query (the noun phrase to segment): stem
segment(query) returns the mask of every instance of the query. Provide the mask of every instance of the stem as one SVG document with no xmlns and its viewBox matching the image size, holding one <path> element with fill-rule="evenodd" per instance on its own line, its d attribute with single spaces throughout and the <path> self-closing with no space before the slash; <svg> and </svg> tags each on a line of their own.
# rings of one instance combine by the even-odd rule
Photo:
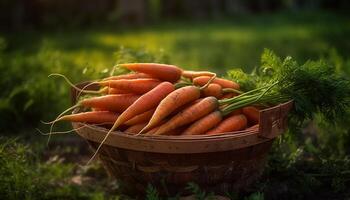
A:
<svg viewBox="0 0 350 200">
<path fill-rule="evenodd" d="M 267 88 L 271 86 L 266 85 L 268 86 L 265 86 L 249 91 L 242 94 L 238 96 L 233 97 L 229 99 L 227 99 L 219 100 L 219 104 L 222 105 L 222 104 L 231 103 L 235 101 L 235 99 L 242 98 L 240 97 L 246 96 L 261 90 Z"/>
<path fill-rule="evenodd" d="M 256 99 L 256 97 L 254 96 L 252 96 L 248 98 L 237 102 L 229 105 L 230 106 L 225 107 L 222 111 L 223 116 L 225 116 L 235 110 L 242 107 L 255 103 Z"/>
<path fill-rule="evenodd" d="M 67 109 L 57 116 L 56 118 L 52 123 L 50 127 L 50 132 L 48 138 L 47 145 L 48 145 L 51 138 L 51 134 L 53 130 L 54 125 L 58 120 L 58 119 L 64 115 L 66 113 L 79 107 L 80 106 L 82 105 L 79 104 L 77 104 Z"/>
<path fill-rule="evenodd" d="M 205 85 L 201 87 L 200 88 L 201 91 L 207 88 L 212 82 L 216 77 L 216 73 L 213 77 L 211 77 Z"/>
<path fill-rule="evenodd" d="M 232 111 L 242 107 L 256 103 L 258 103 L 264 96 L 269 90 L 279 83 L 278 81 L 268 87 L 267 89 L 260 94 L 253 95 L 245 99 L 241 100 L 241 99 L 235 103 L 232 104 L 225 108 L 224 108 L 222 112 L 224 116 L 232 112 Z"/>
<path fill-rule="evenodd" d="M 76 90 L 80 92 L 92 94 L 98 94 L 102 93 L 100 91 L 84 90 L 81 89 L 77 87 L 65 76 L 61 74 L 53 73 L 54 74 L 50 74 L 48 77 L 54 76 L 58 76 L 64 78 L 67 83 Z"/>
<path fill-rule="evenodd" d="M 176 83 L 175 86 L 176 89 L 180 89 L 179 88 L 187 86 L 192 85 L 192 83 L 180 82 L 178 83 Z"/>
<path fill-rule="evenodd" d="M 242 94 L 245 92 L 242 92 L 242 91 L 231 88 L 223 88 L 222 91 L 224 93 L 233 93 Z"/>
</svg>

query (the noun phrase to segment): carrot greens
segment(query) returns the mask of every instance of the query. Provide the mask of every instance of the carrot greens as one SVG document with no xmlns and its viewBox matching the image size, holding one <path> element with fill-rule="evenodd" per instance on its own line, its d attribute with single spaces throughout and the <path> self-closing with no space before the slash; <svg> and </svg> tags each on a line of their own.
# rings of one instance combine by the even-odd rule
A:
<svg viewBox="0 0 350 200">
<path fill-rule="evenodd" d="M 341 118 L 350 104 L 350 81 L 344 77 L 337 74 L 334 67 L 327 63 L 321 60 L 317 61 L 307 61 L 301 66 L 289 56 L 282 60 L 270 50 L 265 50 L 261 58 L 261 67 L 257 69 L 255 73 L 251 74 L 241 75 L 245 72 L 234 70 L 228 72 L 228 76 L 238 78 L 235 80 L 243 86 L 258 88 L 242 94 L 236 97 L 225 101 L 231 103 L 224 111 L 228 112 L 248 105 L 255 104 L 276 105 L 290 100 L 294 100 L 294 110 L 291 116 L 301 123 L 306 119 L 312 119 L 315 113 L 319 113 L 332 122 L 336 118 Z"/>
</svg>

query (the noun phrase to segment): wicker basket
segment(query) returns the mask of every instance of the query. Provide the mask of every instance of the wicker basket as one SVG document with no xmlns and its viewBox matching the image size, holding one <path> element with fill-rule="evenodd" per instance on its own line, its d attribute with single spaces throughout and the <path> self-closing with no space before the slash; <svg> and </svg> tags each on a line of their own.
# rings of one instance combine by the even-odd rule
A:
<svg viewBox="0 0 350 200">
<path fill-rule="evenodd" d="M 110 175 L 113 176 L 126 187 L 123 187 L 126 192 L 143 193 L 149 183 L 156 187 L 161 194 L 172 195 L 179 193 L 186 194 L 185 188 L 189 182 L 194 182 L 207 191 L 212 191 L 218 194 L 223 194 L 228 191 L 238 191 L 244 189 L 258 179 L 264 168 L 266 161 L 266 157 L 274 139 L 286 129 L 287 116 L 293 105 L 292 101 L 280 105 L 260 111 L 260 124 L 247 130 L 212 136 L 135 136 L 120 132 L 113 132 L 99 151 L 99 158 Z M 78 128 L 77 133 L 86 140 L 93 149 L 96 149 L 109 130 L 96 126 L 79 123 L 73 123 L 73 128 Z M 73 102 L 75 99 L 76 93 L 74 90 L 72 94 Z"/>
</svg>

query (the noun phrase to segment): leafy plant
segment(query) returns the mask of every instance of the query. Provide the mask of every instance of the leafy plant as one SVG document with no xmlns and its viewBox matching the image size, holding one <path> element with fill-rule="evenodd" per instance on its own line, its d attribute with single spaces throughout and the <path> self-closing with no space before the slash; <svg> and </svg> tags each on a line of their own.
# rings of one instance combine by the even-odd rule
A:
<svg viewBox="0 0 350 200">
<path fill-rule="evenodd" d="M 244 200 L 264 200 L 265 198 L 264 199 L 264 194 L 260 192 L 256 192 L 254 193 L 249 196 L 244 198 Z"/>
<path fill-rule="evenodd" d="M 190 182 L 186 188 L 188 190 L 192 192 L 197 200 L 201 200 L 212 199 L 214 195 L 214 193 L 212 193 L 212 192 L 208 194 L 208 193 L 200 188 L 199 185 L 196 184 L 192 182 Z"/>
<path fill-rule="evenodd" d="M 157 190 L 157 189 L 150 184 L 148 184 L 146 191 L 146 199 L 149 200 L 161 200 L 161 199 Z"/>
</svg>

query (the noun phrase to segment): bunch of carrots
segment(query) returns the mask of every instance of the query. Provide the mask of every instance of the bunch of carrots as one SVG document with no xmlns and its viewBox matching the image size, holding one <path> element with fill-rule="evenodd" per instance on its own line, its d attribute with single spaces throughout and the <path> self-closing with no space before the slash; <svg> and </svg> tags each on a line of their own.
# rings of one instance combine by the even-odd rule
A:
<svg viewBox="0 0 350 200">
<path fill-rule="evenodd" d="M 52 122 L 51 131 L 54 123 L 60 121 L 81 122 L 91 124 L 100 124 L 110 126 L 109 132 L 101 143 L 102 146 L 110 133 L 116 130 L 127 134 L 144 135 L 212 135 L 243 130 L 259 123 L 259 109 L 253 106 L 241 104 L 237 107 L 237 102 L 242 102 L 247 95 L 240 90 L 240 86 L 234 81 L 216 77 L 216 74 L 208 71 L 187 71 L 173 65 L 150 63 L 132 63 L 128 64 L 120 64 L 120 67 L 128 69 L 131 73 L 108 77 L 102 80 L 90 83 L 100 85 L 100 90 L 94 91 L 78 88 L 71 83 L 67 78 L 62 75 L 74 88 L 82 93 L 93 94 L 96 96 L 84 98 L 77 102 L 78 103 L 61 114 Z M 88 111 L 64 115 L 64 114 L 78 108 L 83 108 Z"/>
<path fill-rule="evenodd" d="M 150 63 L 132 63 L 130 64 L 122 64 L 119 66 L 129 69 L 132 73 L 108 77 L 100 81 L 92 83 L 101 85 L 101 89 L 97 91 L 92 91 L 76 88 L 81 92 L 91 94 L 100 94 L 100 95 L 82 99 L 77 104 L 60 115 L 54 122 L 62 121 L 81 122 L 92 124 L 103 124 L 112 126 L 110 132 L 117 130 L 130 134 L 163 135 L 189 135 L 218 134 L 222 133 L 242 130 L 250 126 L 257 124 L 259 120 L 259 112 L 258 108 L 251 106 L 235 109 L 230 109 L 230 103 L 238 96 L 242 93 L 238 84 L 230 80 L 216 77 L 216 74 L 208 71 L 187 71 L 173 65 Z M 90 111 L 64 115 L 63 114 L 78 107 L 82 107 L 90 109 Z"/>
</svg>

